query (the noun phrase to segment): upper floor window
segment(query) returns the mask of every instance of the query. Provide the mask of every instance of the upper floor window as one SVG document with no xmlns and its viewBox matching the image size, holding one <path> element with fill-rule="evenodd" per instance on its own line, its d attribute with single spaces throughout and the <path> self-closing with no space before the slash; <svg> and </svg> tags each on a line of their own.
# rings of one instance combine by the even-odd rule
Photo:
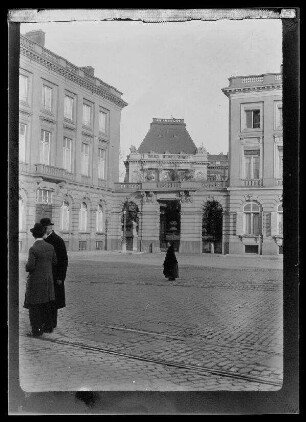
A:
<svg viewBox="0 0 306 422">
<path fill-rule="evenodd" d="M 96 228 L 97 232 L 103 232 L 103 209 L 101 205 L 99 204 L 98 206 L 96 218 Z"/>
<path fill-rule="evenodd" d="M 44 109 L 48 111 L 52 111 L 52 88 L 46 85 L 43 85 L 42 94 L 42 104 Z"/>
<path fill-rule="evenodd" d="M 247 203 L 244 207 L 244 233 L 246 234 L 255 235 L 259 235 L 260 233 L 260 223 L 259 225 L 260 217 L 260 208 L 258 204 L 254 202 L 249 202 L 251 203 Z"/>
<path fill-rule="evenodd" d="M 104 179 L 105 177 L 105 150 L 101 148 L 99 148 L 98 151 L 98 178 L 100 179 Z"/>
<path fill-rule="evenodd" d="M 244 175 L 245 179 L 259 179 L 260 175 L 260 151 L 259 149 L 256 149 L 252 150 L 244 150 Z"/>
<path fill-rule="evenodd" d="M 87 229 L 87 207 L 86 203 L 83 202 L 81 205 L 80 211 L 79 214 L 79 230 L 82 231 L 86 231 Z"/>
<path fill-rule="evenodd" d="M 19 123 L 19 161 L 24 162 L 26 161 L 26 139 L 27 125 L 23 123 Z"/>
<path fill-rule="evenodd" d="M 19 230 L 20 232 L 23 228 L 23 223 L 24 207 L 24 202 L 20 195 L 19 197 Z"/>
<path fill-rule="evenodd" d="M 282 103 L 280 102 L 276 102 L 275 105 L 275 129 L 282 129 L 283 125 L 283 120 Z"/>
<path fill-rule="evenodd" d="M 66 231 L 70 230 L 69 229 L 69 203 L 65 201 L 64 201 L 61 208 L 61 222 L 60 227 L 61 225 L 61 230 Z"/>
<path fill-rule="evenodd" d="M 279 178 L 283 178 L 283 146 L 278 146 L 277 150 L 278 154 L 278 176 Z"/>
<path fill-rule="evenodd" d="M 85 143 L 82 143 L 81 150 L 81 174 L 87 176 L 89 175 L 89 145 Z"/>
<path fill-rule="evenodd" d="M 72 140 L 66 137 L 64 137 L 63 144 L 63 168 L 69 172 L 72 172 Z"/>
<path fill-rule="evenodd" d="M 26 102 L 27 102 L 28 96 L 28 77 L 23 75 L 20 75 L 19 78 L 19 100 Z"/>
<path fill-rule="evenodd" d="M 65 95 L 64 102 L 64 117 L 70 120 L 73 120 L 73 110 L 74 100 L 72 97 Z"/>
<path fill-rule="evenodd" d="M 51 204 L 52 202 L 52 193 L 50 190 L 44 189 L 37 189 L 37 203 L 47 204 Z"/>
<path fill-rule="evenodd" d="M 50 161 L 50 156 L 51 138 L 51 134 L 50 132 L 45 130 L 41 130 L 41 134 L 40 153 L 40 163 L 43 164 L 49 165 Z"/>
<path fill-rule="evenodd" d="M 256 110 L 245 110 L 246 118 L 246 128 L 254 129 L 256 128 L 260 128 L 260 110 L 258 109 L 254 109 Z"/>
<path fill-rule="evenodd" d="M 282 235 L 283 235 L 283 207 L 281 204 L 278 206 L 277 215 L 277 234 Z"/>
<path fill-rule="evenodd" d="M 86 104 L 83 104 L 83 124 L 87 126 L 91 126 L 91 113 L 92 109 L 90 105 Z"/>
<path fill-rule="evenodd" d="M 106 131 L 106 124 L 107 114 L 104 112 L 100 110 L 99 113 L 99 131 L 105 133 Z"/>
</svg>

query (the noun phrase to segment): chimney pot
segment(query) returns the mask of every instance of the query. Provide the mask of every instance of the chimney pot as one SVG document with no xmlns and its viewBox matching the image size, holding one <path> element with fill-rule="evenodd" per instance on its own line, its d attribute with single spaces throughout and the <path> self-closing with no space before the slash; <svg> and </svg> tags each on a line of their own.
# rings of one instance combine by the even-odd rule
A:
<svg viewBox="0 0 306 422">
<path fill-rule="evenodd" d="M 25 35 L 27 38 L 43 47 L 45 46 L 45 32 L 41 30 L 32 30 L 34 31 L 27 32 Z"/>
</svg>

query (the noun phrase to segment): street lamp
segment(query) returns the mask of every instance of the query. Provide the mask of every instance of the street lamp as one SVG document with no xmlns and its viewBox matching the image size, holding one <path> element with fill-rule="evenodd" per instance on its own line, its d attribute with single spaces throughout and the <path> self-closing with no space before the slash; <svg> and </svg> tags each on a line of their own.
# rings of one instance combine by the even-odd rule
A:
<svg viewBox="0 0 306 422">
<path fill-rule="evenodd" d="M 124 218 L 123 233 L 122 250 L 123 253 L 126 253 L 126 210 L 124 210 L 123 213 Z"/>
</svg>

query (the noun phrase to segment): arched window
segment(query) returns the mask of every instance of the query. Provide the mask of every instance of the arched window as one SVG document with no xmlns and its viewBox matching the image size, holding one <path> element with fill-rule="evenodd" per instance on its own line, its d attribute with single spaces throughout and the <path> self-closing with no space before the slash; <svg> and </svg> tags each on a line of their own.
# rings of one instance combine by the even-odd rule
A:
<svg viewBox="0 0 306 422">
<path fill-rule="evenodd" d="M 99 204 L 98 207 L 96 217 L 96 231 L 99 232 L 103 232 L 104 228 L 103 215 L 103 209 L 101 204 Z"/>
<path fill-rule="evenodd" d="M 279 235 L 283 235 L 283 208 L 282 204 L 280 204 L 278 205 L 277 214 L 277 232 Z"/>
<path fill-rule="evenodd" d="M 20 195 L 19 197 L 19 230 L 20 232 L 23 228 L 23 224 L 24 210 L 24 202 Z"/>
<path fill-rule="evenodd" d="M 244 207 L 244 220 L 245 228 L 244 233 L 246 234 L 255 235 L 259 235 L 260 233 L 260 208 L 258 204 L 254 202 L 249 202 L 251 203 L 247 203 Z"/>
<path fill-rule="evenodd" d="M 66 231 L 70 230 L 69 229 L 69 203 L 66 201 L 64 201 L 61 208 L 61 230 Z"/>
<path fill-rule="evenodd" d="M 86 231 L 87 229 L 87 206 L 85 202 L 84 201 L 81 205 L 79 217 L 79 230 L 82 231 Z"/>
</svg>

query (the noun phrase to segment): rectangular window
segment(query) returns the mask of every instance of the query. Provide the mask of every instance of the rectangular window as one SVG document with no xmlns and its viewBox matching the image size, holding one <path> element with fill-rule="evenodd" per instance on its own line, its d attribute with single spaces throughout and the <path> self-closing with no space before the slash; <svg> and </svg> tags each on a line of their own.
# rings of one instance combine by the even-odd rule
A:
<svg viewBox="0 0 306 422">
<path fill-rule="evenodd" d="M 64 137 L 63 144 L 63 167 L 66 171 L 71 172 L 72 172 L 72 140 L 66 137 Z"/>
<path fill-rule="evenodd" d="M 104 179 L 105 177 L 105 150 L 100 148 L 98 150 L 98 178 L 100 179 Z"/>
<path fill-rule="evenodd" d="M 81 174 L 87 176 L 89 175 L 89 145 L 85 143 L 82 143 L 81 152 Z"/>
<path fill-rule="evenodd" d="M 96 250 L 103 250 L 103 241 L 96 241 Z"/>
<path fill-rule="evenodd" d="M 73 120 L 73 109 L 74 99 L 71 97 L 66 95 L 64 99 L 64 117 L 70 120 Z"/>
<path fill-rule="evenodd" d="M 52 111 L 52 88 L 48 87 L 50 86 L 43 85 L 42 96 L 42 101 L 43 107 L 45 110 Z"/>
<path fill-rule="evenodd" d="M 253 253 L 258 254 L 258 245 L 245 245 L 245 253 Z"/>
<path fill-rule="evenodd" d="M 66 241 L 64 241 L 66 248 L 66 250 L 69 251 L 69 241 L 64 240 Z"/>
<path fill-rule="evenodd" d="M 245 179 L 259 179 L 260 175 L 260 151 L 258 150 L 245 150 L 244 153 L 245 173 Z"/>
<path fill-rule="evenodd" d="M 42 189 L 38 189 L 37 192 L 37 203 L 46 204 L 51 204 L 52 202 L 52 193 L 50 190 Z"/>
<path fill-rule="evenodd" d="M 21 162 L 25 162 L 26 160 L 26 139 L 27 125 L 22 123 L 19 123 L 19 161 Z"/>
<path fill-rule="evenodd" d="M 275 129 L 282 129 L 283 125 L 283 119 L 282 104 L 280 103 L 276 103 L 275 108 Z"/>
<path fill-rule="evenodd" d="M 45 130 L 42 130 L 41 132 L 41 136 L 40 155 L 40 163 L 42 164 L 49 165 L 50 161 L 50 151 L 51 137 L 51 133 Z"/>
<path fill-rule="evenodd" d="M 28 96 L 28 77 L 24 76 L 25 75 L 20 75 L 19 78 L 19 100 L 26 102 L 27 102 Z"/>
<path fill-rule="evenodd" d="M 278 220 L 277 222 L 278 226 L 278 230 L 277 230 L 279 235 L 283 235 L 283 213 L 278 213 Z"/>
<path fill-rule="evenodd" d="M 278 176 L 279 178 L 283 178 L 283 147 L 281 146 L 279 147 L 278 148 Z"/>
<path fill-rule="evenodd" d="M 260 110 L 245 110 L 246 116 L 246 128 L 250 128 L 252 129 L 256 128 L 260 128 Z"/>
<path fill-rule="evenodd" d="M 85 241 L 79 241 L 79 249 L 80 251 L 88 249 L 87 248 L 87 242 Z"/>
<path fill-rule="evenodd" d="M 283 254 L 283 246 L 279 246 L 279 254 Z"/>
<path fill-rule="evenodd" d="M 91 126 L 91 106 L 87 105 L 88 104 L 83 104 L 83 124 L 89 126 Z"/>
<path fill-rule="evenodd" d="M 106 131 L 106 120 L 107 114 L 104 112 L 100 110 L 99 113 L 99 131 L 105 133 Z"/>
</svg>

